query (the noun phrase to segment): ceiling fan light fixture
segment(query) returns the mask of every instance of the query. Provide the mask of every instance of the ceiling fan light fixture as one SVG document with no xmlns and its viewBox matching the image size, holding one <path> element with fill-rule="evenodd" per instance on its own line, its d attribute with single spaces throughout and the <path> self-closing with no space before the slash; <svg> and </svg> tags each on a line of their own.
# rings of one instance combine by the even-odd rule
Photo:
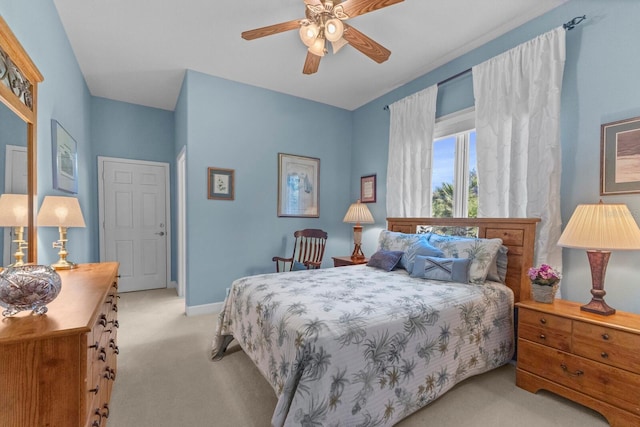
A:
<svg viewBox="0 0 640 427">
<path fill-rule="evenodd" d="M 341 20 L 336 18 L 332 18 L 327 20 L 325 26 L 325 35 L 326 39 L 332 42 L 335 42 L 342 38 L 344 30 L 344 26 Z"/>
<path fill-rule="evenodd" d="M 300 37 L 302 41 L 307 47 L 311 47 L 316 41 L 318 37 L 320 30 L 319 26 L 314 23 L 309 23 L 311 24 L 301 26 L 299 31 Z"/>
<path fill-rule="evenodd" d="M 318 37 L 310 47 L 309 45 L 308 51 L 317 56 L 321 57 L 325 55 L 325 39 L 321 37 Z"/>
</svg>

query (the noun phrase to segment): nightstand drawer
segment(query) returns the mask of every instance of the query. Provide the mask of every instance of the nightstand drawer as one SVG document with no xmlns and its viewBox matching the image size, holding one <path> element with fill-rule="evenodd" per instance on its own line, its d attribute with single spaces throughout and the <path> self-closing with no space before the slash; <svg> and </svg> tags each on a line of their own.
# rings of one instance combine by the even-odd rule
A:
<svg viewBox="0 0 640 427">
<path fill-rule="evenodd" d="M 640 335 L 614 329 L 589 323 L 574 321 L 573 330 L 573 352 L 584 357 L 628 370 L 640 375 Z"/>
<path fill-rule="evenodd" d="M 571 351 L 571 338 L 572 324 L 571 320 L 566 318 L 536 311 L 520 308 L 518 314 L 518 336 L 522 338 L 559 349 L 567 351 Z"/>
<path fill-rule="evenodd" d="M 518 368 L 522 369 L 549 380 L 626 410 L 636 415 L 640 415 L 640 402 L 638 398 L 640 394 L 640 375 L 557 350 L 520 339 L 518 343 Z"/>
</svg>

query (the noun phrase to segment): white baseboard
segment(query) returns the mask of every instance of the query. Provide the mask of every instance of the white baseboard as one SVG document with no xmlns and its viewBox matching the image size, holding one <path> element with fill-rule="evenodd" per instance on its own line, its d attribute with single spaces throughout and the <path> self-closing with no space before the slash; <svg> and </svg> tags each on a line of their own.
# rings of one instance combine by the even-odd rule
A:
<svg viewBox="0 0 640 427">
<path fill-rule="evenodd" d="M 202 315 L 207 314 L 218 313 L 222 310 L 223 306 L 223 302 L 216 303 L 206 304 L 194 306 L 186 306 L 185 312 L 187 316 L 191 316 Z"/>
<path fill-rule="evenodd" d="M 178 287 L 178 285 L 176 281 L 170 281 L 167 286 L 169 288 L 173 288 L 177 289 Z"/>
</svg>

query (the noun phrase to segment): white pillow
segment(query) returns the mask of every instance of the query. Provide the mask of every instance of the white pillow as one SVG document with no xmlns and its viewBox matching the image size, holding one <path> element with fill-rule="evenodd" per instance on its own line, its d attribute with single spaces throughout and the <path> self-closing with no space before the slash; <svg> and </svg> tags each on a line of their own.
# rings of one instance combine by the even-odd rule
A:
<svg viewBox="0 0 640 427">
<path fill-rule="evenodd" d="M 503 243 L 501 239 L 497 238 L 492 239 L 468 238 L 462 238 L 454 236 L 444 236 L 433 234 L 429 240 L 430 244 L 440 249 L 444 253 L 446 258 L 467 258 L 471 259 L 471 263 L 469 273 L 469 283 L 478 284 L 483 284 L 485 281 L 490 268 L 495 259 L 498 252 Z"/>
</svg>

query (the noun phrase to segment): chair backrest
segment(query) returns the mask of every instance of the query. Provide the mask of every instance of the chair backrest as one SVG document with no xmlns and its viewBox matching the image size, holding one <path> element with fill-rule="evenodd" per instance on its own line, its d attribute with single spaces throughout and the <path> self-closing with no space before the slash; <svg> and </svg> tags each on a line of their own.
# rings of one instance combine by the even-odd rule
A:
<svg viewBox="0 0 640 427">
<path fill-rule="evenodd" d="M 289 258 L 277 257 L 273 257 L 273 261 L 276 262 L 276 271 L 290 271 L 297 268 L 296 263 L 304 265 L 304 268 L 311 269 L 320 268 L 325 250 L 326 242 L 328 235 L 325 231 L 318 229 L 305 229 L 294 232 L 295 241 L 292 256 Z"/>
<path fill-rule="evenodd" d="M 328 235 L 325 231 L 318 229 L 302 229 L 304 230 L 299 230 L 294 233 L 295 241 L 293 255 L 294 260 L 304 264 L 314 263 L 307 268 L 319 268 L 322 261 L 325 250 L 326 242 Z"/>
</svg>

